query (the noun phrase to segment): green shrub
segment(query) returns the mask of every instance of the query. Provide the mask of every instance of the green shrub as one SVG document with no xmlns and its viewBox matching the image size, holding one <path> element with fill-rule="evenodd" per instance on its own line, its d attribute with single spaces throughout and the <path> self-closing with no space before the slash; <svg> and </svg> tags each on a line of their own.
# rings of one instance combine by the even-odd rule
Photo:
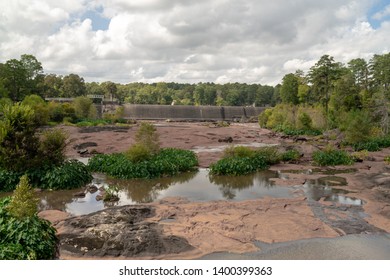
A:
<svg viewBox="0 0 390 280">
<path fill-rule="evenodd" d="M 302 130 L 307 131 L 312 130 L 312 120 L 310 116 L 305 112 L 301 112 L 298 116 L 298 123 L 297 128 Z"/>
<path fill-rule="evenodd" d="M 56 257 L 58 240 L 56 236 L 56 231 L 48 221 L 41 219 L 36 215 L 31 216 L 29 217 L 17 218 L 11 215 L 8 209 L 11 200 L 8 196 L 7 198 L 0 199 L 0 259 L 5 260 L 28 259 L 39 259 L 44 260 L 53 259 Z"/>
<path fill-rule="evenodd" d="M 264 158 L 267 164 L 272 165 L 280 162 L 281 160 L 281 155 L 277 147 L 262 147 L 255 150 L 254 155 L 256 157 L 260 157 Z"/>
<path fill-rule="evenodd" d="M 127 158 L 131 161 L 135 163 L 149 159 L 151 157 L 151 153 L 149 149 L 143 144 L 141 143 L 137 143 L 139 144 L 135 144 L 128 149 L 125 154 Z"/>
<path fill-rule="evenodd" d="M 131 161 L 124 153 L 117 153 L 109 155 L 97 155 L 90 159 L 88 166 L 91 171 L 106 173 L 107 174 L 114 177 L 123 179 L 140 178 L 152 178 L 164 176 L 171 176 L 181 172 L 193 170 L 198 164 L 197 158 L 195 152 L 171 148 L 160 149 L 158 154 L 153 155 L 147 160 L 136 162 Z"/>
<path fill-rule="evenodd" d="M 50 118 L 50 114 L 49 109 L 46 103 L 40 96 L 32 94 L 25 97 L 21 104 L 32 108 L 34 112 L 34 119 L 37 125 L 39 126 L 46 125 L 48 122 Z"/>
<path fill-rule="evenodd" d="M 29 183 L 27 175 L 23 175 L 20 179 L 19 183 L 16 188 L 13 194 L 11 201 L 8 205 L 7 210 L 10 214 L 12 216 L 18 219 L 24 219 L 22 218 L 32 217 L 37 214 L 37 205 L 39 201 L 31 187 Z"/>
<path fill-rule="evenodd" d="M 345 165 L 350 165 L 354 163 L 353 158 L 346 152 L 341 150 L 337 150 L 332 148 L 328 148 L 322 151 L 317 151 L 313 153 L 313 159 L 318 165 L 323 166 Z"/>
<path fill-rule="evenodd" d="M 281 157 L 282 161 L 287 162 L 295 161 L 299 160 L 300 156 L 301 156 L 299 152 L 300 151 L 294 150 L 296 149 L 291 149 L 281 154 Z"/>
<path fill-rule="evenodd" d="M 90 114 L 92 109 L 90 108 L 94 107 L 93 103 L 91 99 L 87 97 L 79 96 L 74 99 L 72 104 L 74 108 L 76 117 L 80 119 L 86 119 L 88 118 Z"/>
<path fill-rule="evenodd" d="M 39 145 L 39 139 L 36 135 L 36 131 L 37 125 L 34 118 L 34 112 L 28 105 L 22 105 L 18 103 L 12 106 L 4 106 L 2 111 L 3 116 L 0 120 L 0 169 L 19 172 L 24 171 L 35 166 L 39 165 L 39 160 L 40 156 L 38 151 Z"/>
<path fill-rule="evenodd" d="M 223 157 L 225 158 L 232 157 L 248 157 L 253 156 L 254 152 L 254 150 L 248 147 L 242 146 L 228 146 L 224 151 Z"/>
<path fill-rule="evenodd" d="M 41 141 L 40 142 L 40 151 L 42 159 L 45 165 L 54 165 L 58 166 L 64 163 L 66 158 L 65 154 L 66 144 L 67 135 L 62 131 L 58 129 L 50 129 L 52 130 L 47 130 L 43 132 Z"/>
<path fill-rule="evenodd" d="M 159 137 L 153 124 L 144 122 L 145 123 L 141 123 L 139 128 L 135 136 L 136 143 L 139 143 L 145 145 L 145 147 L 149 150 L 151 154 L 154 154 L 158 152 L 160 148 Z"/>
<path fill-rule="evenodd" d="M 359 142 L 354 144 L 353 147 L 355 151 L 367 150 L 368 151 L 378 151 L 384 148 L 390 147 L 390 137 L 389 135 L 385 135 L 387 136 L 384 136 L 372 138 L 369 140 L 365 142 Z"/>
<path fill-rule="evenodd" d="M 350 144 L 356 144 L 361 143 L 368 142 L 371 136 L 370 134 L 372 126 L 372 122 L 370 117 L 367 112 L 357 110 L 349 112 L 347 116 L 341 125 L 342 130 L 344 130 L 345 134 L 345 141 Z M 370 151 L 369 147 L 363 149 L 366 149 Z"/>
<path fill-rule="evenodd" d="M 10 192 L 14 190 L 18 183 L 21 175 L 21 173 L 9 171 L 2 169 L 0 169 L 0 192 Z"/>
<path fill-rule="evenodd" d="M 253 150 L 247 147 L 238 146 L 236 147 L 230 147 L 225 150 L 225 154 L 223 158 L 210 166 L 210 173 L 216 175 L 235 175 L 233 176 L 248 174 L 253 172 L 259 170 L 267 169 L 269 165 L 278 163 L 281 159 L 281 155 L 276 147 L 264 147 Z"/>
<path fill-rule="evenodd" d="M 92 176 L 88 168 L 82 163 L 76 160 L 70 160 L 63 163 L 62 165 L 53 167 L 46 170 L 44 172 L 41 176 L 41 180 L 37 179 L 37 185 L 45 189 L 51 189 L 55 190 L 60 189 L 68 189 L 77 188 L 85 185 L 92 180 Z"/>
</svg>

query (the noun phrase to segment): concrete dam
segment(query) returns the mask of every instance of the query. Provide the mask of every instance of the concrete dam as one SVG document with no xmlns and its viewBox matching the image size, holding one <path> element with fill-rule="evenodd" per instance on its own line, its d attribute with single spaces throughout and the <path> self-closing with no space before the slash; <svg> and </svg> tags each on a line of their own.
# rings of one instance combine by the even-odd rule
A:
<svg viewBox="0 0 390 280">
<path fill-rule="evenodd" d="M 124 117 L 127 119 L 161 120 L 171 119 L 171 120 L 194 121 L 235 121 L 246 120 L 256 118 L 256 121 L 258 116 L 266 107 L 254 107 L 232 106 L 205 106 L 169 105 L 150 105 L 128 104 L 124 104 Z"/>
</svg>

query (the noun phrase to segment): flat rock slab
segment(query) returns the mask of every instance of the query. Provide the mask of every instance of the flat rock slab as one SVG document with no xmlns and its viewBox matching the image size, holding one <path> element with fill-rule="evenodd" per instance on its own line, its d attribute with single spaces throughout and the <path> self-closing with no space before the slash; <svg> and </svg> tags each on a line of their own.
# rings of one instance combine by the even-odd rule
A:
<svg viewBox="0 0 390 280">
<path fill-rule="evenodd" d="M 93 213 L 88 215 L 70 218 L 61 222 L 57 225 L 58 233 L 60 240 L 60 254 L 72 255 L 79 258 L 86 257 L 134 257 L 155 256 L 167 254 L 175 254 L 193 249 L 185 239 L 172 235 L 167 236 L 162 233 L 160 226 L 156 223 L 146 221 L 145 219 L 152 216 L 154 211 L 152 207 L 148 206 L 124 206 L 120 207 L 116 207 Z"/>
</svg>

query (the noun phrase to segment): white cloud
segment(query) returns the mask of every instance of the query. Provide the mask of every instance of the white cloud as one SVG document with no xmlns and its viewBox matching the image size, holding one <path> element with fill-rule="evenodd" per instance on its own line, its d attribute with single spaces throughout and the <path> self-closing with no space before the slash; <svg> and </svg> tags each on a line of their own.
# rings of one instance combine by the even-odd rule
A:
<svg viewBox="0 0 390 280">
<path fill-rule="evenodd" d="M 372 54 L 388 51 L 390 28 L 386 22 L 374 30 L 367 21 L 367 16 L 372 0 L 339 0 L 319 1 L 303 0 L 289 1 L 247 0 L 243 1 L 227 0 L 200 1 L 180 0 L 75 0 L 63 1 L 41 0 L 0 0 L 0 62 L 24 53 L 33 53 L 42 63 L 46 72 L 65 74 L 76 72 L 87 80 L 103 81 L 108 80 L 125 83 L 133 81 L 153 82 L 158 81 L 198 82 L 202 81 L 219 82 L 239 82 L 273 84 L 280 82 L 284 74 L 300 69 L 307 70 L 324 54 L 334 55 L 335 59 L 344 62 L 356 57 L 369 58 Z M 110 22 L 107 30 L 93 31 L 91 20 L 79 18 L 89 9 L 98 9 Z M 388 7 L 375 17 L 385 18 L 390 8 Z"/>
<path fill-rule="evenodd" d="M 388 16 L 390 16 L 390 5 L 387 5 L 383 10 L 376 13 L 372 16 L 372 18 L 377 20 L 381 20 Z"/>
</svg>

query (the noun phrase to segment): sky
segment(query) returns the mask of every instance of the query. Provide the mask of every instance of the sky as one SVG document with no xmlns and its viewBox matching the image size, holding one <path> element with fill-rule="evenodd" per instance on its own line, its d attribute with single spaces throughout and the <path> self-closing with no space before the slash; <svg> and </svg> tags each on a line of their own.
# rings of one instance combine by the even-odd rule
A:
<svg viewBox="0 0 390 280">
<path fill-rule="evenodd" d="M 273 85 L 280 83 L 284 75 L 300 69 L 306 72 L 325 54 L 333 56 L 336 61 L 345 63 L 359 57 L 368 60 L 375 54 L 381 54 L 390 52 L 390 0 L 328 0 L 324 1 L 305 0 L 149 0 L 0 0 L 0 62 L 19 57 L 23 54 L 32 54 L 42 63 L 45 73 L 54 73 L 59 75 L 78 74 L 89 82 L 113 81 L 118 83 L 145 82 L 151 83 L 161 81 L 187 83 L 209 82 L 222 83 L 234 82 Z"/>
</svg>

